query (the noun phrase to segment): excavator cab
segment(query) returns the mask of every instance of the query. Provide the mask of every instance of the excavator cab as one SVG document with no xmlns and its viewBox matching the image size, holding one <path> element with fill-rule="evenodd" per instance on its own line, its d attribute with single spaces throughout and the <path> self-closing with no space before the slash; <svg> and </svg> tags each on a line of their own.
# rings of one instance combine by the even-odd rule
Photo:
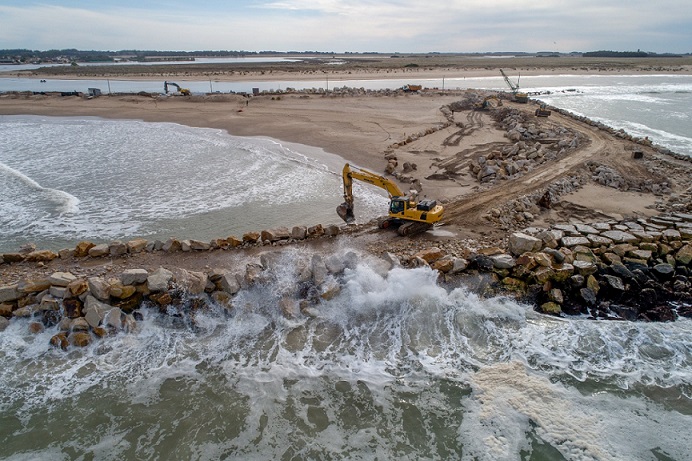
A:
<svg viewBox="0 0 692 461">
<path fill-rule="evenodd" d="M 390 204 L 390 214 L 396 214 L 403 213 L 406 207 L 406 200 L 401 199 L 397 197 L 393 198 Z"/>
</svg>

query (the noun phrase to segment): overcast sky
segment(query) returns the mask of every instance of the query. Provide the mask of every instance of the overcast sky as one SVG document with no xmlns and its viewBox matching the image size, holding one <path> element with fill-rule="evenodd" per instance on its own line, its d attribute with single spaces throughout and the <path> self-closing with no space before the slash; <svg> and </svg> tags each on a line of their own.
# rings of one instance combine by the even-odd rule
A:
<svg viewBox="0 0 692 461">
<path fill-rule="evenodd" d="M 69 48 L 102 50 L 143 49 L 176 50 L 319 51 L 390 52 L 579 51 L 608 50 L 692 53 L 692 0 L 445 0 L 439 1 L 411 0 L 259 0 L 144 1 L 128 0 L 105 2 L 81 0 L 68 1 L 0 0 L 0 48 L 24 48 L 40 50 Z"/>
</svg>

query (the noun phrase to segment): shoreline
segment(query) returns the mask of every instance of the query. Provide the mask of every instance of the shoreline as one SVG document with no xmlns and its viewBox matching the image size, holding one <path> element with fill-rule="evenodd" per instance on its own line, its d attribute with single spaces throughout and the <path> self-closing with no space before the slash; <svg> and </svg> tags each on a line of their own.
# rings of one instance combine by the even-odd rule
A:
<svg viewBox="0 0 692 461">
<path fill-rule="evenodd" d="M 280 71 L 268 73 L 260 71 L 244 71 L 238 74 L 228 75 L 229 74 L 214 75 L 210 78 L 212 82 L 225 82 L 240 83 L 244 82 L 291 81 L 326 81 L 325 77 L 329 77 L 329 84 L 344 81 L 362 81 L 410 79 L 414 83 L 418 80 L 447 80 L 493 78 L 503 79 L 498 70 L 458 70 L 412 71 L 393 70 L 365 72 L 337 71 L 325 74 Z M 0 79 L 47 79 L 76 80 L 149 81 L 174 77 L 180 82 L 209 82 L 209 75 L 189 75 L 185 73 L 159 73 L 151 72 L 144 75 L 71 75 L 67 74 L 35 73 L 29 74 L 29 70 L 21 73 L 0 72 Z M 630 69 L 601 71 L 587 70 L 556 73 L 556 69 L 542 69 L 521 71 L 520 77 L 616 76 L 664 76 L 671 77 L 692 75 L 692 65 L 683 70 L 675 72 L 669 71 L 644 70 L 634 71 Z"/>
<path fill-rule="evenodd" d="M 640 223 L 653 232 L 660 223 L 646 220 L 664 210 L 680 212 L 686 221 L 692 190 L 688 185 L 690 161 L 663 154 L 650 144 L 596 123 L 556 111 L 546 120 L 533 117 L 534 104 L 519 104 L 505 99 L 504 106 L 487 111 L 454 108 L 464 93 L 426 95 L 395 92 L 356 93 L 344 95 L 288 94 L 278 98 L 269 95 L 253 98 L 248 104 L 243 97 L 231 95 L 168 98 L 134 95 L 95 98 L 39 96 L 0 96 L 0 114 L 81 116 L 179 123 L 183 125 L 222 129 L 235 136 L 255 136 L 319 148 L 377 172 L 394 164 L 395 176 L 403 185 L 418 178 L 425 193 L 445 204 L 445 225 L 438 231 L 411 238 L 379 233 L 372 222 L 348 231 L 348 243 L 380 257 L 390 253 L 410 265 L 429 265 L 444 274 L 452 269 L 444 255 L 465 260 L 472 269 L 490 270 L 498 282 L 509 277 L 529 277 L 521 283 L 535 283 L 534 263 L 545 256 L 517 263 L 523 252 L 508 250 L 508 239 L 518 230 L 532 228 L 561 230 L 554 225 L 573 223 L 601 223 L 613 232 L 627 230 L 626 222 Z M 77 248 L 31 261 L 5 257 L 0 270 L 6 280 L 49 277 L 54 271 L 94 274 L 137 268 L 173 267 L 205 273 L 219 264 L 229 270 L 235 267 L 220 243 L 221 251 L 211 251 L 214 245 L 202 242 L 176 243 L 153 242 L 152 252 L 129 253 L 127 244 L 115 241 L 100 248 L 102 258 L 75 258 Z M 575 262 L 574 245 L 588 248 L 579 251 L 600 267 L 593 258 L 614 252 L 623 261 L 633 257 L 638 268 L 658 263 L 672 265 L 678 256 L 685 262 L 690 240 L 686 224 L 684 237 L 671 237 L 652 248 L 652 237 L 639 236 L 634 244 L 587 238 L 589 231 L 538 240 L 554 250 L 553 240 L 561 241 L 563 256 L 536 247 L 529 250 L 548 254 L 554 275 L 545 275 L 567 293 L 562 264 L 568 256 Z M 237 248 L 242 251 L 277 250 L 292 239 L 263 237 L 260 244 Z M 627 214 L 607 209 L 600 199 L 599 187 L 611 186 L 613 199 Z M 327 251 L 334 250 L 331 238 L 306 243 Z M 443 254 L 427 259 L 416 254 L 429 248 L 443 248 Z M 538 300 L 561 305 L 559 295 L 549 300 L 547 292 Z M 418 164 L 407 176 L 400 171 L 405 164 Z M 568 272 L 575 275 L 591 274 L 591 266 L 576 274 L 574 264 Z M 632 161 L 632 152 L 641 150 L 642 160 Z M 522 165 L 507 178 L 510 164 Z M 549 133 L 557 132 L 557 125 L 562 138 L 551 139 Z M 532 130 L 517 131 L 516 126 L 533 126 Z M 583 191 L 578 200 L 569 198 L 576 191 Z M 609 272 L 602 272 L 604 283 L 611 280 Z M 541 196 L 554 197 L 541 206 Z M 331 228 L 326 237 L 342 233 Z M 494 168 L 490 174 L 483 173 L 491 164 Z M 227 248 L 239 247 L 226 241 Z"/>
</svg>

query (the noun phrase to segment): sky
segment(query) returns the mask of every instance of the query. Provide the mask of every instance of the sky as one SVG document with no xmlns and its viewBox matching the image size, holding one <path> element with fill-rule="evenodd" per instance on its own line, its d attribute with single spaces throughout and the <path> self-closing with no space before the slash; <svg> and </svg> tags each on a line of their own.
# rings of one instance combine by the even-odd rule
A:
<svg viewBox="0 0 692 461">
<path fill-rule="evenodd" d="M 121 0 L 114 2 L 78 0 L 69 1 L 0 0 L 0 49 L 24 48 L 35 50 L 74 48 L 85 50 L 175 50 L 184 51 L 207 50 L 361 52 L 480 52 L 509 51 L 526 52 L 549 51 L 561 52 L 605 50 L 692 53 L 692 0 L 448 0 L 436 1 L 414 0 L 258 0 L 147 1 Z"/>
</svg>

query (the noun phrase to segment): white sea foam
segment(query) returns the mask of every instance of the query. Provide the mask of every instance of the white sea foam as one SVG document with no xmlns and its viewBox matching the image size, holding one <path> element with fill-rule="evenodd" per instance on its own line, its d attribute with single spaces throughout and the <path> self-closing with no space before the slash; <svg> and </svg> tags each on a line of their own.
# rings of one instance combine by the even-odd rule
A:
<svg viewBox="0 0 692 461">
<path fill-rule="evenodd" d="M 190 128 L 168 123 L 155 124 L 133 121 L 108 121 L 92 119 L 12 117 L 2 119 L 8 134 L 8 148 L 0 153 L 0 163 L 13 166 L 0 171 L 16 179 L 14 187 L 4 184 L 0 217 L 5 224 L 0 232 L 2 250 L 13 250 L 28 240 L 45 247 L 60 247 L 82 239 L 101 240 L 124 239 L 136 236 L 165 239 L 171 237 L 204 239 L 282 225 L 334 224 L 339 221 L 334 209 L 341 201 L 341 183 L 338 171 L 344 160 L 316 149 L 284 144 L 260 138 L 252 139 L 233 137 L 220 130 Z M 358 188 L 358 216 L 369 220 L 386 209 L 386 200 L 379 191 Z M 57 215 L 45 212 L 41 204 L 61 200 Z"/>
<path fill-rule="evenodd" d="M 27 320 L 16 318 L 0 337 L 0 381 L 5 397 L 0 405 L 2 415 L 17 414 L 8 427 L 22 441 L 35 425 L 40 413 L 57 436 L 55 448 L 67 445 L 82 453 L 100 453 L 100 440 L 110 440 L 113 454 L 124 458 L 142 449 L 154 458 L 177 446 L 181 457 L 211 459 L 226 456 L 248 459 L 280 458 L 288 451 L 301 458 L 364 458 L 445 459 L 463 454 L 464 459 L 517 459 L 521 450 L 532 451 L 535 438 L 570 459 L 649 459 L 653 449 L 682 460 L 690 442 L 685 415 L 667 407 L 692 399 L 684 394 L 692 368 L 692 322 L 649 324 L 556 319 L 534 313 L 528 307 L 504 298 L 484 299 L 460 289 L 449 292 L 436 284 L 436 272 L 426 269 L 384 271 L 364 255 L 361 264 L 344 274 L 345 287 L 338 296 L 317 306 L 319 318 L 284 319 L 277 306 L 285 291 L 297 283 L 293 271 L 285 270 L 236 296 L 230 318 L 221 309 L 195 313 L 195 328 L 181 319 L 162 317 L 154 310 L 146 310 L 138 332 L 118 335 L 83 349 L 45 351 L 54 328 L 35 336 L 27 333 Z M 312 255 L 289 250 L 275 266 L 281 268 Z M 85 434 L 68 421 L 73 416 L 93 428 Z M 679 401 L 654 396 L 656 390 L 677 393 Z M 32 440 L 31 454 L 45 453 L 45 446 Z M 180 424 L 196 430 L 179 432 Z"/>
</svg>

